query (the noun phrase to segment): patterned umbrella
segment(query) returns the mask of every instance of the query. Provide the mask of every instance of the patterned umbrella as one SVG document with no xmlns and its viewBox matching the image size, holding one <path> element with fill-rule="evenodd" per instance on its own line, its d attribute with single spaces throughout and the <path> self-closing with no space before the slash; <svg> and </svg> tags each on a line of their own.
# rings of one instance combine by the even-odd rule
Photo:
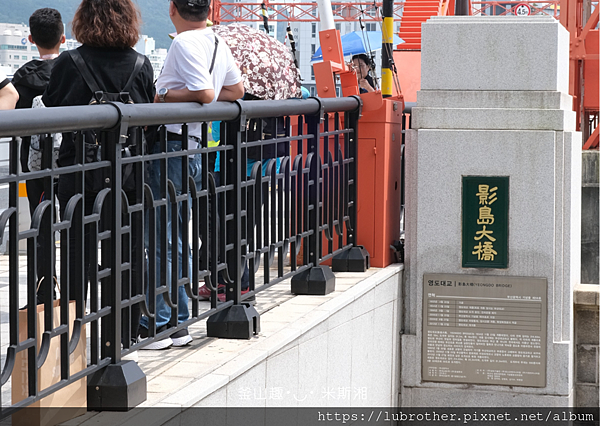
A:
<svg viewBox="0 0 600 426">
<path fill-rule="evenodd" d="M 211 27 L 215 33 L 222 37 L 229 47 L 242 72 L 244 87 L 247 92 L 261 99 L 276 100 L 302 96 L 299 71 L 294 64 L 294 59 L 288 47 L 284 44 L 262 32 L 248 26 L 240 24 L 232 24 L 228 25 L 216 25 Z"/>
</svg>

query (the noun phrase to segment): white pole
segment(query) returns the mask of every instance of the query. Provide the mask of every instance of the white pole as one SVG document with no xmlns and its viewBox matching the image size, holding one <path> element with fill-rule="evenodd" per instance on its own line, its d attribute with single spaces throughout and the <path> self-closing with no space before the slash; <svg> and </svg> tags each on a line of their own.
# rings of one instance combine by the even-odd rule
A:
<svg viewBox="0 0 600 426">
<path fill-rule="evenodd" d="M 335 25 L 332 11 L 331 2 L 330 0 L 317 0 L 318 11 L 320 16 L 321 30 L 326 30 L 335 29 Z"/>
</svg>

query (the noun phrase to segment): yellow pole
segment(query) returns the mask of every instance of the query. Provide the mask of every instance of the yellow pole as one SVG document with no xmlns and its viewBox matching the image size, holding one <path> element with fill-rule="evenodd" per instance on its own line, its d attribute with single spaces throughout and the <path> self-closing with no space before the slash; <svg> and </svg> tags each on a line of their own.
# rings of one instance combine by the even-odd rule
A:
<svg viewBox="0 0 600 426">
<path fill-rule="evenodd" d="M 382 78 L 381 89 L 383 97 L 390 97 L 393 93 L 393 77 L 391 68 L 391 64 L 393 59 L 393 0 L 383 0 L 383 20 L 382 43 Z"/>
</svg>

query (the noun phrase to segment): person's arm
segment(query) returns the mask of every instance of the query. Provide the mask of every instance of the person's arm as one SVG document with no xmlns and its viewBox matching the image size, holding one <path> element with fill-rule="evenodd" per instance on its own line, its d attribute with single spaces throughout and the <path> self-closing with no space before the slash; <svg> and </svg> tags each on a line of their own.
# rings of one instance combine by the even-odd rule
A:
<svg viewBox="0 0 600 426">
<path fill-rule="evenodd" d="M 182 89 L 170 89 L 164 99 L 167 103 L 184 102 L 196 102 L 200 103 L 207 104 L 212 102 L 214 98 L 214 89 L 207 89 L 195 91 L 191 91 L 186 88 Z M 154 102 L 159 103 L 160 101 L 157 94 L 155 95 Z"/>
<path fill-rule="evenodd" d="M 235 101 L 242 98 L 245 92 L 241 72 L 228 46 L 224 42 L 222 59 L 226 62 L 226 70 L 225 79 L 221 91 L 216 101 Z"/>
<path fill-rule="evenodd" d="M 372 92 L 375 90 L 371 85 L 368 80 L 364 78 L 359 80 L 359 84 L 360 88 L 364 89 L 368 92 Z"/>
<path fill-rule="evenodd" d="M 227 86 L 223 86 L 217 100 L 220 101 L 235 101 L 243 97 L 244 93 L 244 88 L 243 81 L 239 81 L 238 83 L 233 85 Z"/>
<path fill-rule="evenodd" d="M 18 101 L 19 96 L 17 91 L 11 83 L 5 80 L 4 82 L 0 82 L 0 110 L 7 110 L 14 109 Z"/>
<path fill-rule="evenodd" d="M 212 82 L 212 78 L 208 68 L 208 60 L 203 49 L 197 50 L 190 41 L 176 37 L 171 46 L 168 53 L 161 76 L 165 73 L 173 73 L 177 75 L 179 80 L 183 82 L 184 88 L 172 88 L 164 84 L 160 76 L 156 84 L 157 92 L 162 88 L 168 88 L 168 92 L 164 98 L 164 101 L 169 103 L 190 102 L 195 102 L 205 104 L 212 103 L 215 97 L 215 91 Z M 154 98 L 155 103 L 160 102 L 157 94 Z"/>
</svg>

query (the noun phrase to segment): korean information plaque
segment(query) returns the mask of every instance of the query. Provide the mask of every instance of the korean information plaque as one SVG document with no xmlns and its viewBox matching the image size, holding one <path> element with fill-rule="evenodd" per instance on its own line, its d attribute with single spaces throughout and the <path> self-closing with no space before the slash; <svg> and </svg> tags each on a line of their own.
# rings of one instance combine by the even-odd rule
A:
<svg viewBox="0 0 600 426">
<path fill-rule="evenodd" d="M 546 383 L 546 364 L 547 280 L 542 278 L 449 274 L 424 274 L 423 304 L 422 375 L 424 381 L 536 387 L 544 387 Z"/>
</svg>

